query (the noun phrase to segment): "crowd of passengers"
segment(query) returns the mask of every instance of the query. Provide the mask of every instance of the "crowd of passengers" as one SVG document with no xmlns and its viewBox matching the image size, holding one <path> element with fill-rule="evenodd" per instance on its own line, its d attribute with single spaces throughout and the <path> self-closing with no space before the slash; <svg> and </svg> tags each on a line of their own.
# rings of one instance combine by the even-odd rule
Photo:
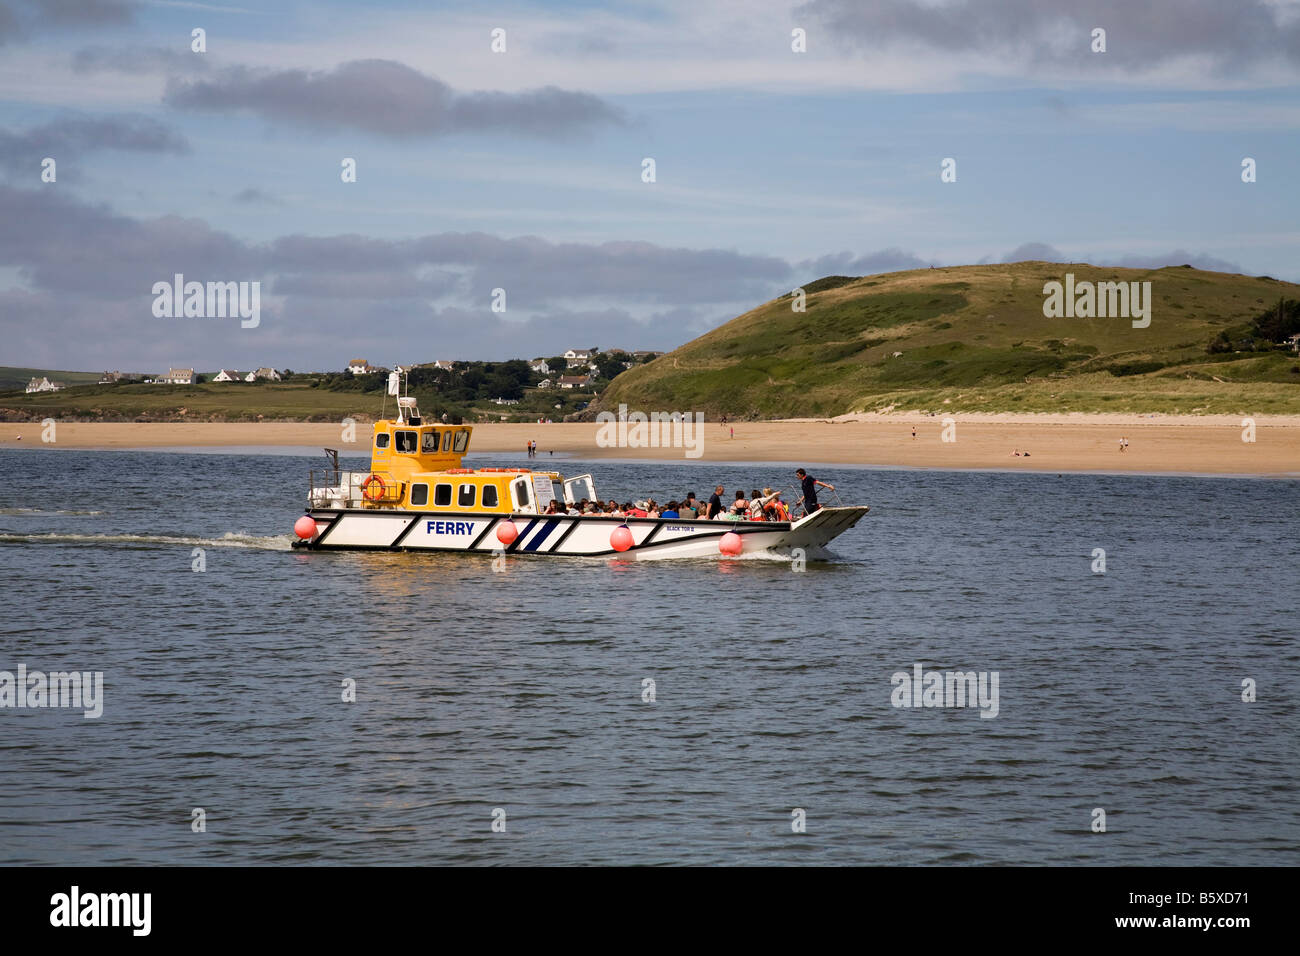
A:
<svg viewBox="0 0 1300 956">
<path fill-rule="evenodd" d="M 588 516 L 730 520 L 734 521 L 791 521 L 791 508 L 781 499 L 781 493 L 765 487 L 761 492 L 755 488 L 747 497 L 742 490 L 737 490 L 729 508 L 723 503 L 723 487 L 719 485 L 708 501 L 701 502 L 692 491 L 682 501 L 672 500 L 661 506 L 653 499 L 626 502 L 619 504 L 614 498 L 606 502 L 594 501 L 584 498 L 572 505 L 552 500 L 544 513 Z"/>
</svg>

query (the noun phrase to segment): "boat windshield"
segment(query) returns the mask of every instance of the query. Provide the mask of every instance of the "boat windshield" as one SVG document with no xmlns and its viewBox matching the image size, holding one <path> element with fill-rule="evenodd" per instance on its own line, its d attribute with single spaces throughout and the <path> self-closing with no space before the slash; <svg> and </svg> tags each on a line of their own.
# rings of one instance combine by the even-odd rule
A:
<svg viewBox="0 0 1300 956">
<path fill-rule="evenodd" d="M 569 502 L 577 502 L 585 498 L 591 501 L 598 501 L 595 491 L 591 474 L 585 474 L 567 480 L 563 482 L 565 500 Z"/>
</svg>

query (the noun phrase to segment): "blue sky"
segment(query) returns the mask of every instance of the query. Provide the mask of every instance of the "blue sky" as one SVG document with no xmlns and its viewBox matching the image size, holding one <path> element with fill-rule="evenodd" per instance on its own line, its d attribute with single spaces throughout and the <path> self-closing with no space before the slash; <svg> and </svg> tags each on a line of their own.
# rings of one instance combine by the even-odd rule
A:
<svg viewBox="0 0 1300 956">
<path fill-rule="evenodd" d="M 1123 265 L 1182 264 L 1300 280 L 1300 3 L 1290 0 L 1121 2 L 915 0 L 600 4 L 261 3 L 254 6 L 116 0 L 0 0 L 0 365 L 157 371 L 170 366 L 338 368 L 355 353 L 377 363 L 550 354 L 571 347 L 671 348 L 794 286 L 831 272 L 852 274 L 1031 257 Z M 152 284 L 180 272 L 193 281 L 261 281 L 263 319 L 256 329 L 225 319 L 157 319 L 152 313 Z M 56 158 L 57 182 L 41 182 L 40 160 Z M 357 182 L 340 181 L 342 158 L 357 159 Z M 957 182 L 940 182 L 940 161 L 957 160 Z M 1241 182 L 1242 158 L 1256 159 L 1257 182 Z M 491 312 L 491 289 L 506 289 L 506 313 Z M 642 158 L 655 158 L 656 183 L 641 182 Z M 791 51 L 792 29 L 806 30 L 808 52 Z M 193 28 L 206 30 L 207 52 L 191 52 Z M 1093 28 L 1106 29 L 1106 53 L 1091 51 Z M 506 52 L 492 52 L 492 29 L 505 29 Z"/>
</svg>

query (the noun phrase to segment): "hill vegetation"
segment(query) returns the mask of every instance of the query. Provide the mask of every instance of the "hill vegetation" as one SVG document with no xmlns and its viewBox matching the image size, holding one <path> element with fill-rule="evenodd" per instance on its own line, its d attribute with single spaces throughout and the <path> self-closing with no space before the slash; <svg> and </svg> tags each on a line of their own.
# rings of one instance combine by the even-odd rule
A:
<svg viewBox="0 0 1300 956">
<path fill-rule="evenodd" d="M 866 411 L 1086 412 L 1300 414 L 1300 355 L 1279 341 L 1300 329 L 1300 287 L 1268 278 L 1206 272 L 1183 266 L 1151 270 L 1100 268 L 1085 264 L 1019 263 L 916 270 L 858 278 L 831 276 L 804 285 L 806 312 L 795 311 L 799 299 L 791 293 L 771 301 L 614 380 L 593 409 L 689 410 L 741 418 L 819 417 Z M 1044 315 L 1044 283 L 1063 280 L 1068 272 L 1079 282 L 1151 282 L 1150 327 L 1134 328 L 1129 318 L 1049 318 Z"/>
</svg>

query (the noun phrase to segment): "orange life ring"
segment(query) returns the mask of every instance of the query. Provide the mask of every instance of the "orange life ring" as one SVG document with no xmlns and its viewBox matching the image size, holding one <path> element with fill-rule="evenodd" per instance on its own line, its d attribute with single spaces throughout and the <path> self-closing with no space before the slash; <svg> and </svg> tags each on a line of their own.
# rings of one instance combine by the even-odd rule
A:
<svg viewBox="0 0 1300 956">
<path fill-rule="evenodd" d="M 372 474 L 362 483 L 362 492 L 365 499 L 372 502 L 377 502 L 383 499 L 386 493 L 386 486 L 382 478 L 376 474 Z M 378 485 L 378 494 L 371 495 L 371 487 L 376 484 Z"/>
</svg>

